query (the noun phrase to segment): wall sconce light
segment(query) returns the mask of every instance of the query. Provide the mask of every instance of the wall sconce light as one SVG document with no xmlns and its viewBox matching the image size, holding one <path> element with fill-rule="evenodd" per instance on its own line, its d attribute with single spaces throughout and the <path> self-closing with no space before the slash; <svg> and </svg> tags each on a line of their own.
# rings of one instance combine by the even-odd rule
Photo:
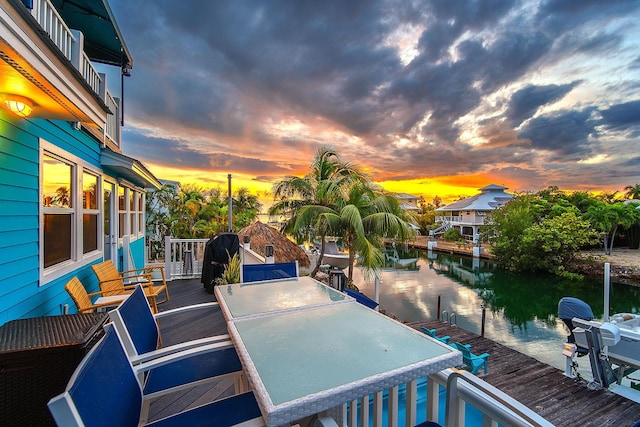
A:
<svg viewBox="0 0 640 427">
<path fill-rule="evenodd" d="M 22 118 L 28 117 L 32 112 L 35 105 L 31 100 L 25 97 L 17 95 L 9 94 L 2 94 L 1 97 L 4 107 L 10 112 Z"/>
</svg>

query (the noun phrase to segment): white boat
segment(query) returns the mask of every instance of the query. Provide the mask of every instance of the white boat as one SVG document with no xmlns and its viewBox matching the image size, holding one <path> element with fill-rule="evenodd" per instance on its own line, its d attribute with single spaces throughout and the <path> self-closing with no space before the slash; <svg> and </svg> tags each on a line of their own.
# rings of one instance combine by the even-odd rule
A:
<svg viewBox="0 0 640 427">
<path fill-rule="evenodd" d="M 334 268 L 343 269 L 349 266 L 349 253 L 340 252 L 335 241 L 325 241 L 325 252 L 323 256 L 323 263 L 327 264 Z"/>
<path fill-rule="evenodd" d="M 640 314 L 624 313 L 617 313 L 609 316 L 607 308 L 609 304 L 609 292 L 608 267 L 605 263 L 605 314 L 603 320 L 595 320 L 590 307 L 582 301 L 576 298 L 566 297 L 561 299 L 559 303 L 559 316 L 570 329 L 569 344 L 574 344 L 578 354 L 588 354 L 591 366 L 594 384 L 606 388 L 614 383 L 621 384 L 622 379 L 629 373 L 640 368 Z M 568 357 L 573 357 L 572 350 L 567 350 L 564 354 Z"/>
</svg>

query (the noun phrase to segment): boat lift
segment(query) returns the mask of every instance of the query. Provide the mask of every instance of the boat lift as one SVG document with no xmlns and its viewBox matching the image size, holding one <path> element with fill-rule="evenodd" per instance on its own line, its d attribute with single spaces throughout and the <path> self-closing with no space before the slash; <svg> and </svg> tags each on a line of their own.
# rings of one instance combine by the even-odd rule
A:
<svg viewBox="0 0 640 427">
<path fill-rule="evenodd" d="M 624 377 L 640 368 L 640 315 L 628 313 L 619 313 L 609 317 L 609 264 L 605 263 L 605 312 L 603 321 L 596 321 L 588 304 L 576 298 L 565 297 L 560 300 L 558 306 L 558 314 L 571 332 L 564 346 L 563 353 L 567 359 L 565 374 L 572 377 L 571 371 L 576 365 L 572 358 L 588 355 L 593 379 L 588 385 L 589 389 L 607 388 L 615 383 L 619 385 Z"/>
</svg>

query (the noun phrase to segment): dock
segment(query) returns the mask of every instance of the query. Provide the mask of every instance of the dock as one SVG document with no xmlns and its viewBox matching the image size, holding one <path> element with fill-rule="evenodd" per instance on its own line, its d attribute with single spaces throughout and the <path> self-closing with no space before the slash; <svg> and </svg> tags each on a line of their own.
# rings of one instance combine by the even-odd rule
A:
<svg viewBox="0 0 640 427">
<path fill-rule="evenodd" d="M 518 400 L 554 424 L 563 427 L 594 426 L 629 427 L 640 418 L 640 404 L 627 399 L 607 390 L 589 390 L 586 385 L 564 375 L 563 371 L 538 361 L 513 349 L 450 324 L 436 320 L 409 323 L 407 325 L 419 330 L 423 327 L 436 330 L 439 336 L 449 335 L 451 340 L 471 345 L 471 351 L 476 354 L 490 353 L 488 375 L 478 375 L 484 380 Z M 227 333 L 225 320 L 220 310 L 216 309 L 186 314 L 180 321 L 167 324 L 160 322 L 163 344 L 168 345 L 185 340 Z M 232 381 L 223 381 L 175 393 L 152 402 L 150 410 L 150 420 L 158 419 L 170 413 L 234 394 Z M 207 293 L 198 279 L 169 282 L 171 301 L 159 305 L 160 311 L 182 306 L 216 300 L 215 296 Z"/>
<path fill-rule="evenodd" d="M 407 325 L 419 330 L 423 327 L 436 330 L 438 336 L 450 335 L 450 342 L 458 342 L 471 345 L 471 351 L 475 354 L 489 353 L 488 374 L 479 376 L 487 382 L 521 402 L 557 426 L 569 427 L 594 426 L 628 427 L 640 419 L 640 404 L 607 390 L 589 390 L 586 385 L 564 375 L 563 371 L 503 345 L 450 324 L 437 320 L 408 323 Z M 588 363 L 588 359 L 584 358 L 581 363 Z"/>
<path fill-rule="evenodd" d="M 442 240 L 437 240 L 437 246 L 431 250 L 435 252 L 445 253 L 453 255 L 462 255 L 472 257 L 473 253 L 474 244 L 468 241 L 460 242 L 450 242 Z M 406 242 L 407 247 L 413 249 L 428 250 L 428 243 L 430 240 L 429 236 L 417 236 L 414 240 L 410 240 Z M 484 259 L 492 259 L 493 255 L 490 251 L 490 247 L 487 245 L 482 245 L 482 252 L 479 258 Z"/>
</svg>

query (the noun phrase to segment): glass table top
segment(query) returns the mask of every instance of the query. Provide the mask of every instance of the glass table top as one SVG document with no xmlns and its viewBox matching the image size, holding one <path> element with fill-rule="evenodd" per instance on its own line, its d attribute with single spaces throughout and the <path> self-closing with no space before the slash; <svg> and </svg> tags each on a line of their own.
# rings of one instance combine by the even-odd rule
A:
<svg viewBox="0 0 640 427">
<path fill-rule="evenodd" d="M 350 297 L 307 276 L 288 279 L 234 284 L 215 287 L 216 297 L 228 319 L 294 309 L 331 303 L 353 301 Z"/>
<path fill-rule="evenodd" d="M 257 317 L 238 318 L 229 322 L 229 329 L 253 387 L 266 408 L 268 425 L 274 425 L 318 412 L 341 404 L 352 399 L 430 374 L 461 363 L 461 353 L 383 315 L 356 303 L 327 305 Z"/>
</svg>

